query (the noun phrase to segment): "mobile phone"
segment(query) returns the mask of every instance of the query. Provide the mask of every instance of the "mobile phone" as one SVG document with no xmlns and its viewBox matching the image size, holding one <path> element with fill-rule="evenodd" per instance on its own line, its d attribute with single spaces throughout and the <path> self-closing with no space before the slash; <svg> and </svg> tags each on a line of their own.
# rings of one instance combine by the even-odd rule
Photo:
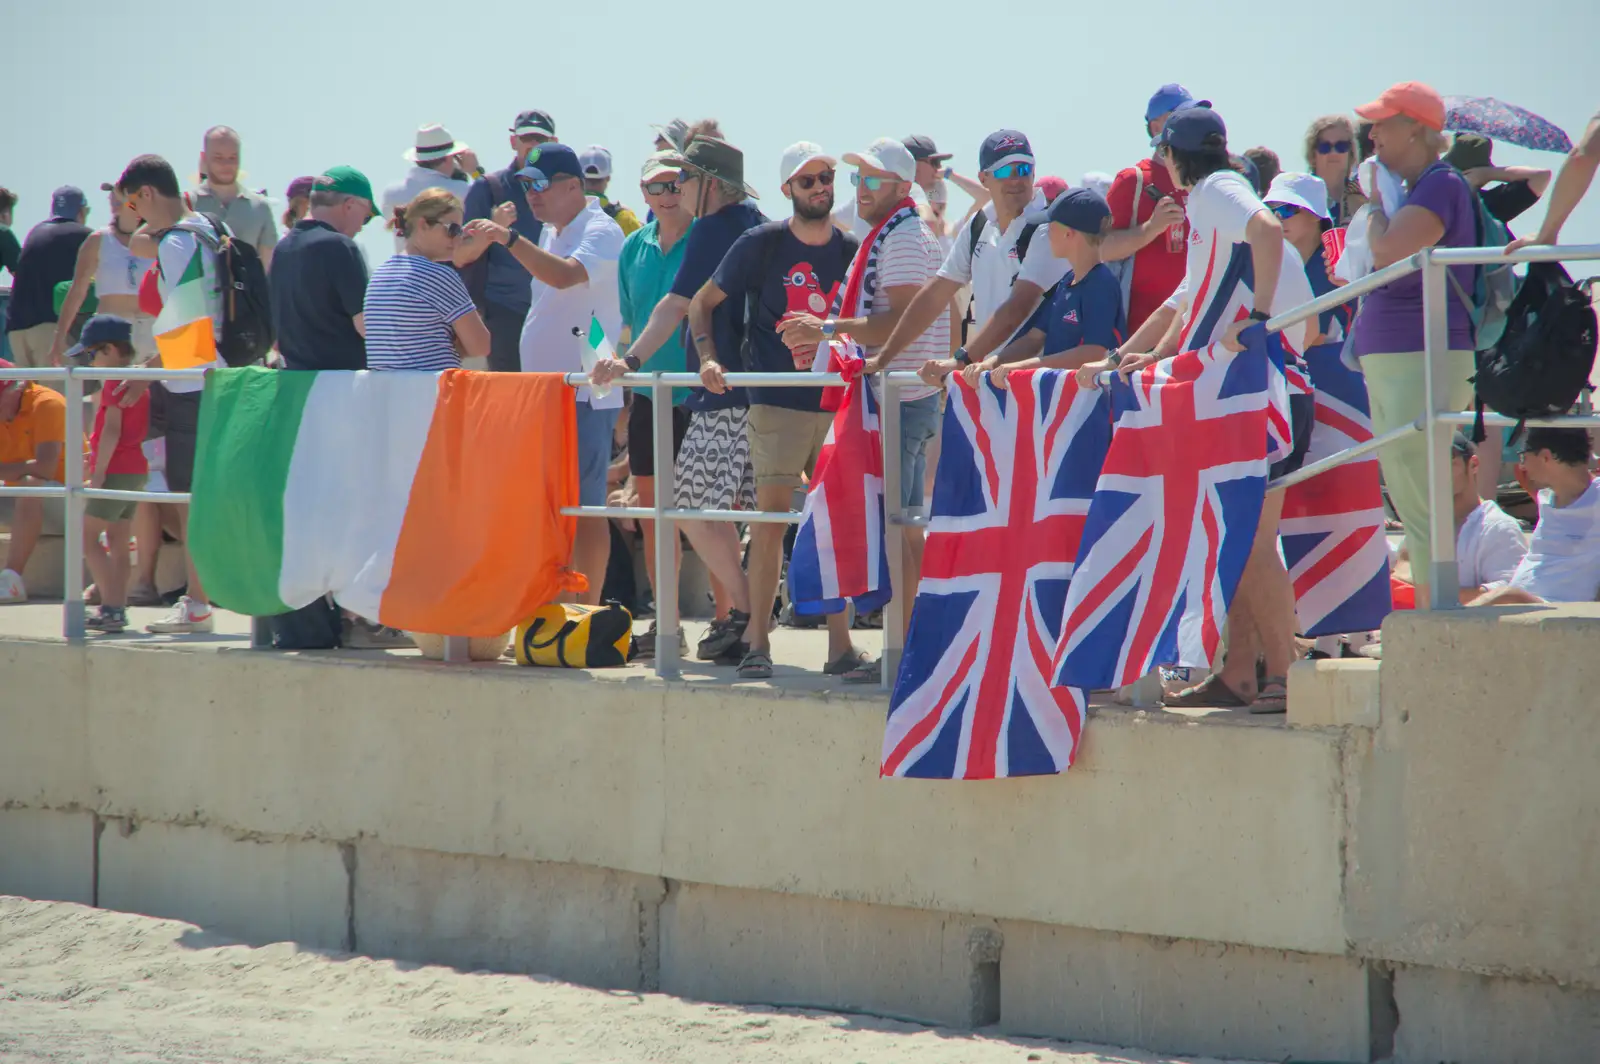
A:
<svg viewBox="0 0 1600 1064">
<path fill-rule="evenodd" d="M 1146 195 L 1154 201 L 1158 202 L 1167 197 L 1153 185 L 1148 185 L 1144 187 Z"/>
</svg>

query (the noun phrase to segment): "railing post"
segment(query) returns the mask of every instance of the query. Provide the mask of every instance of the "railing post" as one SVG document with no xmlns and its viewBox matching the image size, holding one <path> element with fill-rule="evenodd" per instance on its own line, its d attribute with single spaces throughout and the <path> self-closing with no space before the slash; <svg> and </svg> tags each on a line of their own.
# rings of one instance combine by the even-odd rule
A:
<svg viewBox="0 0 1600 1064">
<path fill-rule="evenodd" d="M 450 664 L 464 664 L 470 662 L 470 637 L 450 635 L 444 638 L 443 661 Z"/>
<path fill-rule="evenodd" d="M 83 383 L 69 365 L 65 385 L 65 424 L 64 481 L 64 539 L 63 624 L 65 639 L 72 644 L 83 644 L 86 637 L 86 613 L 83 598 L 84 532 L 84 451 Z"/>
<path fill-rule="evenodd" d="M 1427 457 L 1430 568 L 1428 574 L 1428 610 L 1459 608 L 1459 581 L 1455 552 L 1455 529 L 1449 453 L 1454 426 L 1438 420 L 1437 414 L 1447 413 L 1449 346 L 1447 267 L 1434 261 L 1431 247 L 1420 251 L 1423 291 L 1425 408 L 1423 415 Z"/>
<path fill-rule="evenodd" d="M 883 453 L 886 557 L 889 571 L 884 575 L 894 590 L 883 611 L 883 649 L 880 667 L 882 689 L 891 690 L 897 673 L 902 649 L 905 611 L 916 589 L 902 586 L 905 529 L 899 522 L 903 518 L 901 472 L 901 410 L 894 384 L 886 371 L 881 377 L 880 425 Z"/>
<path fill-rule="evenodd" d="M 655 669 L 658 678 L 678 679 L 680 675 L 679 640 L 679 605 L 678 528 L 666 512 L 675 501 L 675 463 L 672 401 L 672 388 L 662 382 L 661 373 L 653 373 L 650 388 L 652 407 L 652 427 L 655 461 L 655 483 L 653 541 L 651 545 L 656 557 L 654 594 L 657 626 Z"/>
</svg>

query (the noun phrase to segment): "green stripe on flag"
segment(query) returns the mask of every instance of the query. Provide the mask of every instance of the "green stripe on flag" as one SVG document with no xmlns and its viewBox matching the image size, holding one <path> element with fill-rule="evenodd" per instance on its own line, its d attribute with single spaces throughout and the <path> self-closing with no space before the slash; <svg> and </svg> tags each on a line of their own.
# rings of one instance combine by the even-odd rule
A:
<svg viewBox="0 0 1600 1064">
<path fill-rule="evenodd" d="M 249 367 L 216 370 L 207 375 L 200 412 L 187 546 L 206 593 L 214 603 L 236 612 L 254 616 L 276 615 L 290 610 L 278 594 L 283 558 L 285 488 L 306 401 L 320 374 Z"/>
</svg>

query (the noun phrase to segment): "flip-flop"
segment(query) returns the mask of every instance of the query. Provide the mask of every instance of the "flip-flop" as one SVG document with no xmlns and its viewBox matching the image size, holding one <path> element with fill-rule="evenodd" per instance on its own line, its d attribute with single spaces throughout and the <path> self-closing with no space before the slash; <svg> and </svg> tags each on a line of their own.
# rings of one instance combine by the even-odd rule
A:
<svg viewBox="0 0 1600 1064">
<path fill-rule="evenodd" d="M 858 684 L 876 684 L 881 683 L 882 677 L 881 659 L 870 661 L 864 661 L 859 665 L 842 675 L 843 682 Z"/>
<path fill-rule="evenodd" d="M 1163 705 L 1170 708 L 1238 708 L 1250 705 L 1217 676 L 1213 674 L 1200 683 L 1162 699 Z"/>
<path fill-rule="evenodd" d="M 773 662 L 768 652 L 752 650 L 745 654 L 738 667 L 738 676 L 743 679 L 764 679 L 771 678 L 773 674 Z"/>
<path fill-rule="evenodd" d="M 1255 715 L 1272 715 L 1286 713 L 1287 703 L 1286 677 L 1268 677 L 1263 684 L 1254 701 L 1250 703 L 1249 712 Z"/>
<path fill-rule="evenodd" d="M 841 676 L 858 668 L 869 660 L 866 654 L 853 646 L 833 661 L 824 665 L 821 672 L 826 676 Z"/>
</svg>

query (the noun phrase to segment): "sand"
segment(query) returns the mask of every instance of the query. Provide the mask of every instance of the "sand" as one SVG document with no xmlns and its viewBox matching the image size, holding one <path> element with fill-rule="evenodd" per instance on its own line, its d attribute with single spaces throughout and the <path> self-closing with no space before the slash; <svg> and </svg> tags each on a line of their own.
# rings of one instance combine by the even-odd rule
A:
<svg viewBox="0 0 1600 1064">
<path fill-rule="evenodd" d="M 1076 1044 L 979 1036 L 873 1018 L 806 1011 L 704 1004 L 664 995 L 601 991 L 543 978 L 490 974 L 308 950 L 287 942 L 252 948 L 181 922 L 59 903 L 0 897 L 0 1061 L 61 1064 L 139 1064 L 143 1062 L 295 1064 L 314 1061 L 350 1064 L 510 1064 L 650 1062 L 657 1064 L 852 1064 L 916 1061 L 920 1064 L 993 1064 L 1034 1061 L 1050 1064 L 1178 1064 L 1176 1058 Z"/>
</svg>

